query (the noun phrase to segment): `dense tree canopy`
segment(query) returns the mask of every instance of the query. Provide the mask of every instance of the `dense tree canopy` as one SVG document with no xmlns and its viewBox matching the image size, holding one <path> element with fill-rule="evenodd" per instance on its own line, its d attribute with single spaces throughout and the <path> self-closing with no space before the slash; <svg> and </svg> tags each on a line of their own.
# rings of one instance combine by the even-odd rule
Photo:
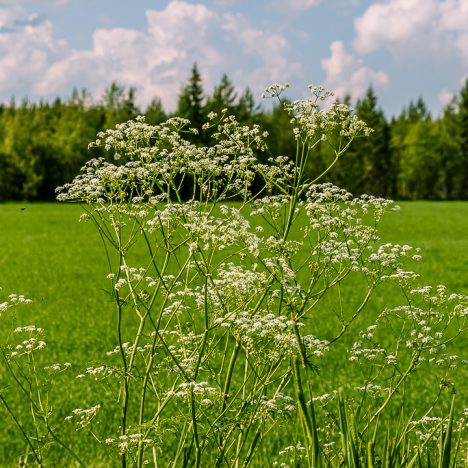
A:
<svg viewBox="0 0 468 468">
<path fill-rule="evenodd" d="M 166 112 L 159 97 L 155 97 L 145 109 L 139 109 L 135 102 L 136 90 L 111 83 L 100 100 L 95 101 L 86 91 L 74 90 L 68 100 L 57 99 L 52 102 L 28 102 L 0 104 L 0 201 L 13 200 L 51 200 L 55 198 L 55 187 L 73 178 L 87 159 L 101 155 L 99 149 L 88 149 L 88 143 L 93 140 L 98 132 L 144 113 L 149 124 L 158 124 L 174 114 L 188 119 L 199 134 L 190 137 L 196 144 L 204 145 L 209 144 L 213 130 L 203 130 L 203 124 L 211 112 L 221 113 L 225 110 L 236 115 L 239 121 L 244 125 L 260 124 L 268 133 L 268 152 L 257 156 L 266 161 L 269 156 L 285 155 L 293 158 L 296 148 L 295 142 L 290 136 L 290 117 L 279 104 L 264 108 L 256 102 L 249 88 L 239 94 L 227 75 L 223 75 L 211 94 L 206 93 L 201 72 L 195 63 L 186 84 L 179 93 L 176 111 L 172 114 Z M 371 87 L 355 104 L 356 114 L 375 130 L 369 138 L 355 140 L 349 150 L 327 176 L 328 180 L 357 194 L 366 193 L 382 196 L 407 199 L 468 199 L 468 79 L 460 92 L 436 119 L 431 116 L 422 98 L 410 103 L 398 116 L 388 122 Z M 311 177 L 320 174 L 331 160 L 332 156 L 327 145 L 323 143 L 319 145 L 311 156 L 307 170 Z M 352 99 L 348 96 L 344 102 L 350 104 Z"/>
</svg>

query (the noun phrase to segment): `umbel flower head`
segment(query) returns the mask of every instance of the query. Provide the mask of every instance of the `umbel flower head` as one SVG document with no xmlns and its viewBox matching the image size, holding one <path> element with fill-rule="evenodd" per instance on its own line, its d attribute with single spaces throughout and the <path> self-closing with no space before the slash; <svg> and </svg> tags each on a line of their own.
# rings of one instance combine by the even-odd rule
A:
<svg viewBox="0 0 468 468">
<path fill-rule="evenodd" d="M 303 159 L 294 163 L 283 156 L 262 159 L 270 162 L 262 165 L 257 155 L 269 152 L 266 144 L 267 132 L 262 132 L 258 125 L 249 126 L 241 125 L 233 115 L 211 113 L 205 127 L 215 128 L 212 145 L 208 147 L 192 144 L 186 136 L 194 132 L 188 120 L 176 117 L 154 126 L 147 124 L 143 116 L 118 125 L 114 128 L 101 132 L 90 147 L 102 147 L 110 157 L 93 159 L 87 162 L 80 173 L 72 182 L 58 188 L 58 200 L 91 203 L 122 203 L 130 200 L 159 202 L 164 199 L 180 199 L 184 184 L 194 184 L 193 198 L 211 201 L 250 196 L 250 189 L 255 178 L 260 178 L 267 188 L 278 190 L 282 182 L 297 181 L 297 176 L 306 164 L 309 151 L 321 141 L 325 141 L 333 147 L 337 156 L 341 155 L 354 138 L 369 134 L 371 130 L 355 115 L 350 107 L 336 102 L 325 108 L 322 103 L 333 95 L 321 87 L 309 86 L 312 98 L 281 103 L 292 118 L 294 137 L 307 149 Z M 280 99 L 287 86 L 275 84 L 265 90 L 264 96 Z"/>
</svg>

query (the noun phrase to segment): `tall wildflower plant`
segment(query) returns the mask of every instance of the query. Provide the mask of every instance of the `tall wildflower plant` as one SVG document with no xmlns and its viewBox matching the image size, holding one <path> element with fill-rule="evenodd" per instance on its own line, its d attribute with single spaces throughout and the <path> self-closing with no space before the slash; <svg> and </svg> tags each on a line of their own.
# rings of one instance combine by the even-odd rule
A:
<svg viewBox="0 0 468 468">
<path fill-rule="evenodd" d="M 266 463 L 279 466 L 408 466 L 433 460 L 441 466 L 454 466 L 463 458 L 465 422 L 451 408 L 437 414 L 440 391 L 421 415 L 405 409 L 406 387 L 417 372 L 437 372 L 449 388 L 450 373 L 465 362 L 448 351 L 449 345 L 466 331 L 467 297 L 418 285 L 418 276 L 402 266 L 420 257 L 410 246 L 380 242 L 377 227 L 384 213 L 397 209 L 391 201 L 369 196 L 356 197 L 330 184 L 317 184 L 356 138 L 368 135 L 371 131 L 345 104 L 322 105 L 332 94 L 319 87 L 310 87 L 311 99 L 281 103 L 291 117 L 297 149 L 294 159 L 278 155 L 261 164 L 255 154 L 268 151 L 265 133 L 257 126 L 241 126 L 233 116 L 210 114 L 206 128 L 216 129 L 212 147 L 194 146 L 187 137 L 194 132 L 187 120 L 176 118 L 152 127 L 141 117 L 101 133 L 92 145 L 102 147 L 114 157 L 112 162 L 101 159 L 90 160 L 73 182 L 60 188 L 59 200 L 83 203 L 83 218 L 92 221 L 102 237 L 110 270 L 108 278 L 116 312 L 116 345 L 102 364 L 87 368 L 79 377 L 96 379 L 110 396 L 102 406 L 103 396 L 89 408 L 75 410 L 69 418 L 119 457 L 122 466 L 260 466 Z M 319 394 L 317 382 L 326 371 L 321 362 L 343 358 L 362 375 L 361 385 Z M 406 301 L 401 306 L 390 305 L 356 334 L 356 326 L 374 292 L 383 282 L 392 283 Z M 328 169 L 313 180 L 306 179 L 309 156 L 318 144 L 330 144 L 335 156 Z M 341 288 L 348 277 L 361 277 L 365 286 L 357 305 L 341 300 Z M 118 431 L 102 434 L 94 423 L 105 412 L 117 417 Z M 282 100 L 285 87 L 275 84 L 266 89 L 264 97 Z M 333 315 L 338 327 L 321 330 L 319 316 Z M 339 307 L 329 311 L 324 304 L 329 296 L 338 298 Z M 399 421 L 389 426 L 388 418 Z"/>
</svg>

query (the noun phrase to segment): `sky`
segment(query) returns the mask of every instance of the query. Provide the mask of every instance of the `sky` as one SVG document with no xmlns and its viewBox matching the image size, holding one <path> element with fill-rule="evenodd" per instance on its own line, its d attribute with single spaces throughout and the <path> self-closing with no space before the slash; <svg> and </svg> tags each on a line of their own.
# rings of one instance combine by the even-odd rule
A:
<svg viewBox="0 0 468 468">
<path fill-rule="evenodd" d="M 97 99 L 112 81 L 137 88 L 137 103 L 144 108 L 155 96 L 161 99 L 166 110 L 174 110 L 180 90 L 187 81 L 193 63 L 197 62 L 203 78 L 206 93 L 210 93 L 224 72 L 230 77 L 239 93 L 248 86 L 259 100 L 264 88 L 274 82 L 290 84 L 290 97 L 295 99 L 307 96 L 307 84 L 323 85 L 340 96 L 350 93 L 355 101 L 371 84 L 386 115 L 398 115 L 409 102 L 422 96 L 436 116 L 468 78 L 468 0 L 147 0 L 0 0 L 0 100 L 7 102 L 12 98 L 36 100 L 70 96 L 73 88 L 86 89 Z"/>
</svg>

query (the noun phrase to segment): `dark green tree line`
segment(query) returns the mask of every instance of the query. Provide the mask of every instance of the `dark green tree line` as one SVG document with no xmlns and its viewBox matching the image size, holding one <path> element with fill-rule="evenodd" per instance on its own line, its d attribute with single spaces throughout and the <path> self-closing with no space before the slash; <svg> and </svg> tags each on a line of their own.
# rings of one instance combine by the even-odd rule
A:
<svg viewBox="0 0 468 468">
<path fill-rule="evenodd" d="M 88 150 L 88 143 L 93 140 L 98 132 L 144 113 L 149 124 L 158 124 L 173 115 L 188 118 L 198 134 L 189 136 L 195 144 L 208 145 L 214 129 L 203 130 L 203 126 L 209 114 L 214 112 L 220 115 L 224 110 L 237 116 L 238 120 L 245 125 L 260 124 L 269 134 L 268 140 L 269 154 L 258 154 L 265 162 L 269 156 L 284 155 L 294 157 L 296 144 L 287 137 L 291 119 L 280 105 L 264 107 L 256 102 L 250 88 L 239 94 L 227 75 L 223 75 L 210 94 L 205 91 L 202 75 L 195 63 L 185 85 L 180 89 L 175 113 L 166 112 L 159 97 L 155 97 L 144 110 L 136 105 L 136 90 L 111 83 L 100 100 L 95 100 L 85 91 L 74 91 L 69 99 L 35 103 L 11 101 L 7 104 L 0 104 L 0 201 L 15 200 L 54 200 L 56 187 L 72 179 L 87 159 L 101 155 L 98 149 Z M 328 180 L 356 194 L 368 193 L 380 196 L 408 199 L 468 199 L 468 79 L 460 92 L 444 110 L 440 116 L 431 116 L 422 98 L 410 103 L 399 115 L 388 121 L 372 88 L 355 103 L 356 114 L 375 130 L 369 138 L 355 140 L 348 151 L 327 176 Z M 320 144 L 311 156 L 308 171 L 311 177 L 320 174 L 332 157 L 326 144 Z M 352 99 L 348 96 L 343 102 L 352 105 Z"/>
</svg>

